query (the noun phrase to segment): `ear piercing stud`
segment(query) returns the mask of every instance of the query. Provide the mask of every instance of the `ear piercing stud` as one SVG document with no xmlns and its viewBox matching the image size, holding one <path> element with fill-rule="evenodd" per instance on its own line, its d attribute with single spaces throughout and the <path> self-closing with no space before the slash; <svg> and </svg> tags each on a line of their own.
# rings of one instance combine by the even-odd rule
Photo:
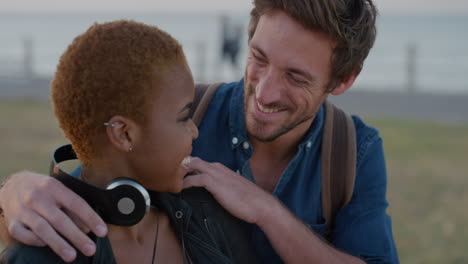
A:
<svg viewBox="0 0 468 264">
<path fill-rule="evenodd" d="M 113 128 L 114 126 L 115 128 L 115 124 L 112 123 L 110 124 L 106 122 L 105 121 L 104 126 L 109 126 Z"/>
<path fill-rule="evenodd" d="M 129 145 L 128 150 L 130 153 L 133 149 L 133 147 L 131 146 L 130 147 Z"/>
</svg>

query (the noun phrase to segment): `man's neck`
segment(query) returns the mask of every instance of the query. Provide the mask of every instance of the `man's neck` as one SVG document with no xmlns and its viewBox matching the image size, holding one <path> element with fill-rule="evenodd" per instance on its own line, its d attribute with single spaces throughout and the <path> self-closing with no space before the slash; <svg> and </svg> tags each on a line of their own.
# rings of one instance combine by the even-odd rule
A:
<svg viewBox="0 0 468 264">
<path fill-rule="evenodd" d="M 270 142 L 263 142 L 251 137 L 251 140 L 254 151 L 253 155 L 250 161 L 250 167 L 256 183 L 263 189 L 269 192 L 273 192 L 278 182 L 289 163 L 295 155 L 297 153 L 298 145 L 309 129 L 314 119 L 309 120 L 311 121 L 306 121 L 287 133 L 281 136 L 275 140 Z"/>
</svg>

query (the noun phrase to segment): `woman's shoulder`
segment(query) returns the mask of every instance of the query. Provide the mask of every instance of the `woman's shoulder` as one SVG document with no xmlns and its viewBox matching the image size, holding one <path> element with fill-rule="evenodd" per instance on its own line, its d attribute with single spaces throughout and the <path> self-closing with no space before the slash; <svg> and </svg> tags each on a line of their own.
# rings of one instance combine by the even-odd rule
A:
<svg viewBox="0 0 468 264">
<path fill-rule="evenodd" d="M 85 264 L 89 263 L 96 264 L 104 263 L 109 264 L 115 264 L 115 260 L 107 237 L 103 238 L 99 238 L 95 240 L 97 245 L 96 253 L 93 257 L 88 257 L 78 252 L 77 256 L 73 262 L 64 262 L 50 247 L 38 247 L 30 246 L 19 243 L 12 244 L 4 249 L 0 254 L 0 264 L 33 264 L 37 263 L 60 264 L 70 263 L 75 264 Z"/>
<path fill-rule="evenodd" d="M 14 264 L 45 263 L 49 263 L 53 264 L 66 263 L 59 257 L 48 247 L 37 247 L 29 246 L 22 244 L 18 243 L 14 243 L 4 249 L 0 255 L 0 264 Z"/>
</svg>

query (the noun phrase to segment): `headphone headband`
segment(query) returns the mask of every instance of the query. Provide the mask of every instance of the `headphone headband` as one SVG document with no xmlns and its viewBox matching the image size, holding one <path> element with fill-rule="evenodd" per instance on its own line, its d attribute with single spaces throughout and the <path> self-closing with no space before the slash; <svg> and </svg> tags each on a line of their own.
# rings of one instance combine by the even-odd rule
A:
<svg viewBox="0 0 468 264">
<path fill-rule="evenodd" d="M 106 223 L 114 225 L 129 226 L 137 224 L 150 209 L 151 201 L 151 196 L 155 196 L 155 192 L 149 192 L 143 186 L 133 179 L 127 178 L 116 178 L 104 189 L 85 182 L 71 175 L 62 169 L 59 165 L 61 162 L 78 159 L 71 145 L 70 144 L 59 147 L 55 150 L 52 157 L 52 161 L 50 171 L 50 175 L 56 178 L 66 186 L 84 199 L 100 216 Z"/>
</svg>

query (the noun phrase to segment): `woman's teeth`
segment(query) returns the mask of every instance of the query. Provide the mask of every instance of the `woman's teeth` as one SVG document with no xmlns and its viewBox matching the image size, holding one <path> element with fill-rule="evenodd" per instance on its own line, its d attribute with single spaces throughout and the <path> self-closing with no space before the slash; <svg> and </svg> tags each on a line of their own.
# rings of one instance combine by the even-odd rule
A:
<svg viewBox="0 0 468 264">
<path fill-rule="evenodd" d="M 184 165 L 188 165 L 191 161 L 191 157 L 187 157 L 185 158 L 184 158 L 181 164 Z"/>
</svg>

